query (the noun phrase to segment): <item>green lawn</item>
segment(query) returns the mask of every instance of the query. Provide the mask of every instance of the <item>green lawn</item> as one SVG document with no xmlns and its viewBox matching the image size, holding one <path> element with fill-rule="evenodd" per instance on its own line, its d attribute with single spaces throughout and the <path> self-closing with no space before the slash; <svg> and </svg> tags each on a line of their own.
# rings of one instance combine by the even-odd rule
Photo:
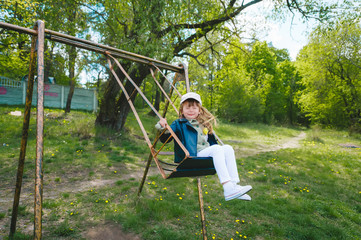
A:
<svg viewBox="0 0 361 240">
<path fill-rule="evenodd" d="M 233 145 L 237 151 L 239 171 L 242 183 L 252 185 L 253 189 L 250 193 L 253 199 L 249 202 L 234 200 L 225 203 L 217 175 L 202 178 L 203 193 L 209 239 L 361 239 L 361 149 L 340 146 L 344 144 L 361 146 L 361 136 L 350 136 L 346 131 L 287 128 L 257 124 L 239 124 L 221 123 L 216 131 L 224 142 Z M 95 117 L 92 113 L 74 111 L 65 117 L 61 110 L 45 109 L 43 233 L 43 239 L 83 239 L 87 230 L 95 226 L 121 225 L 123 230 L 135 233 L 143 239 L 202 239 L 198 203 L 196 179 L 188 178 L 165 180 L 154 170 L 147 180 L 139 201 L 136 196 L 143 170 L 149 153 L 133 115 L 129 117 L 126 130 L 120 133 L 93 126 Z M 0 110 L 0 200 L 0 239 L 8 235 L 22 127 L 22 117 L 8 115 L 17 108 L 2 106 Z M 32 114 L 22 193 L 22 199 L 18 220 L 18 231 L 16 239 L 32 239 L 34 161 L 35 163 L 36 120 Z M 271 151 L 274 146 L 281 145 L 300 134 L 305 131 L 307 136 L 299 142 L 299 148 L 288 148 Z M 150 137 L 154 135 L 152 127 L 158 119 L 141 114 Z"/>
</svg>

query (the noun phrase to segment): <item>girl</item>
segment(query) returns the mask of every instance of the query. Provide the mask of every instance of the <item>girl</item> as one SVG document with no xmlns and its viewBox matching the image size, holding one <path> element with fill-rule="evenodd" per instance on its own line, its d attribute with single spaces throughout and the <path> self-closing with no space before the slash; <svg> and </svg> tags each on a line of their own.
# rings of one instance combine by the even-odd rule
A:
<svg viewBox="0 0 361 240">
<path fill-rule="evenodd" d="M 190 91 L 181 97 L 179 113 L 179 119 L 175 120 L 170 126 L 172 129 L 189 152 L 191 156 L 204 157 L 212 157 L 215 168 L 220 181 L 224 189 L 224 196 L 226 201 L 234 199 L 251 200 L 251 196 L 245 194 L 253 188 L 249 185 L 243 186 L 237 185 L 240 182 L 238 174 L 234 151 L 230 145 L 218 145 L 213 132 L 213 127 L 211 122 L 216 123 L 214 116 L 203 107 L 200 95 Z M 184 153 L 175 141 L 175 162 L 180 162 L 184 157 Z M 164 129 L 167 122 L 163 117 L 155 126 L 159 130 Z M 170 135 L 170 133 L 162 135 L 161 140 L 164 143 Z"/>
</svg>

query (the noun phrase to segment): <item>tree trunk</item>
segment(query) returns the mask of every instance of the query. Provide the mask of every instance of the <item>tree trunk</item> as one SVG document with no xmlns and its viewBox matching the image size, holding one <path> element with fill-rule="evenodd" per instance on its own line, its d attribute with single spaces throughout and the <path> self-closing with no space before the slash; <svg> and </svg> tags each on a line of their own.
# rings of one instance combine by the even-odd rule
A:
<svg viewBox="0 0 361 240">
<path fill-rule="evenodd" d="M 69 73 L 70 83 L 70 87 L 68 95 L 67 100 L 65 111 L 65 113 L 69 113 L 71 108 L 71 103 L 74 92 L 75 86 L 75 63 L 77 55 L 76 48 L 75 46 L 70 46 L 69 49 Z M 77 13 L 76 8 L 71 12 L 70 11 L 69 19 L 67 19 L 71 22 L 75 22 Z M 74 36 L 75 34 L 75 29 L 73 28 L 71 28 L 69 32 L 70 35 Z"/>
<path fill-rule="evenodd" d="M 68 95 L 67 100 L 65 111 L 65 113 L 69 113 L 71 108 L 71 103 L 74 92 L 75 86 L 75 66 L 76 54 L 76 50 L 75 46 L 70 46 L 69 53 L 69 73 L 70 83 L 70 87 Z"/>
<path fill-rule="evenodd" d="M 159 113 L 160 104 L 161 100 L 165 98 L 164 97 L 162 93 L 161 95 L 161 90 L 157 87 L 159 86 L 155 86 L 156 88 L 156 93 L 154 105 L 154 107 Z M 165 80 L 165 79 L 163 76 L 161 77 L 159 82 L 162 87 L 163 87 Z M 147 114 L 151 116 L 156 116 L 156 115 L 152 110 Z"/>
<path fill-rule="evenodd" d="M 128 101 L 123 92 L 122 91 L 117 101 L 116 98 L 119 93 L 120 87 L 112 75 L 106 87 L 103 99 L 100 106 L 100 110 L 96 120 L 96 124 L 109 127 L 117 131 L 119 131 L 123 128 L 127 118 L 130 108 Z M 136 84 L 138 86 L 140 86 L 143 80 L 149 73 L 148 66 L 137 64 L 135 68 L 133 68 L 132 72 L 128 73 L 131 78 Z M 137 95 L 137 91 L 136 90 L 133 95 L 134 88 L 133 85 L 126 79 L 125 88 L 129 95 L 132 102 L 134 102 L 134 100 Z M 123 74 L 121 74 L 119 68 L 115 71 L 120 79 L 124 78 Z M 126 69 L 130 67 L 122 66 Z"/>
</svg>

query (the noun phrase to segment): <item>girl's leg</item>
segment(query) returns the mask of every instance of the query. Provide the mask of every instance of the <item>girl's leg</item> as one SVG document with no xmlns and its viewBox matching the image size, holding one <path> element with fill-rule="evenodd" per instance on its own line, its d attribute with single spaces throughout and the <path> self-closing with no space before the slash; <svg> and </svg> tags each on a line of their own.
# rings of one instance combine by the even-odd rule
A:
<svg viewBox="0 0 361 240">
<path fill-rule="evenodd" d="M 215 168 L 220 181 L 222 184 L 224 183 L 232 180 L 227 167 L 225 155 L 223 147 L 219 145 L 213 145 L 211 146 L 206 148 L 201 151 L 196 155 L 199 157 L 212 157 L 213 159 L 214 166 Z"/>
<path fill-rule="evenodd" d="M 225 156 L 225 159 L 227 170 L 232 182 L 239 183 L 240 181 L 238 172 L 237 167 L 234 150 L 232 146 L 228 145 L 222 145 L 224 146 L 220 146 L 223 148 Z"/>
</svg>

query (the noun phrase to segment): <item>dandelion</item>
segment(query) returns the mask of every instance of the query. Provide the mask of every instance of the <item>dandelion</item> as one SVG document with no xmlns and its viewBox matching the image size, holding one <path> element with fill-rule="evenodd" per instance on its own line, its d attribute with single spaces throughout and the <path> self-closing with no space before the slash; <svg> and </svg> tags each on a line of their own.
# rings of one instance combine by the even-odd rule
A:
<svg viewBox="0 0 361 240">
<path fill-rule="evenodd" d="M 184 198 L 180 197 L 179 196 L 179 200 L 182 200 Z"/>
<path fill-rule="evenodd" d="M 114 212 L 117 212 L 117 209 L 115 209 Z"/>
<path fill-rule="evenodd" d="M 206 194 L 208 194 L 207 190 L 205 193 Z"/>
<path fill-rule="evenodd" d="M 114 173 L 115 174 L 118 172 L 115 170 Z"/>
<path fill-rule="evenodd" d="M 163 190 L 167 190 L 166 186 L 165 188 L 164 186 Z"/>
<path fill-rule="evenodd" d="M 108 203 L 110 201 L 106 200 L 105 203 Z"/>
<path fill-rule="evenodd" d="M 70 213 L 71 217 L 74 213 L 72 212 Z"/>
<path fill-rule="evenodd" d="M 73 202 L 71 202 L 70 205 L 73 205 Z"/>
</svg>

